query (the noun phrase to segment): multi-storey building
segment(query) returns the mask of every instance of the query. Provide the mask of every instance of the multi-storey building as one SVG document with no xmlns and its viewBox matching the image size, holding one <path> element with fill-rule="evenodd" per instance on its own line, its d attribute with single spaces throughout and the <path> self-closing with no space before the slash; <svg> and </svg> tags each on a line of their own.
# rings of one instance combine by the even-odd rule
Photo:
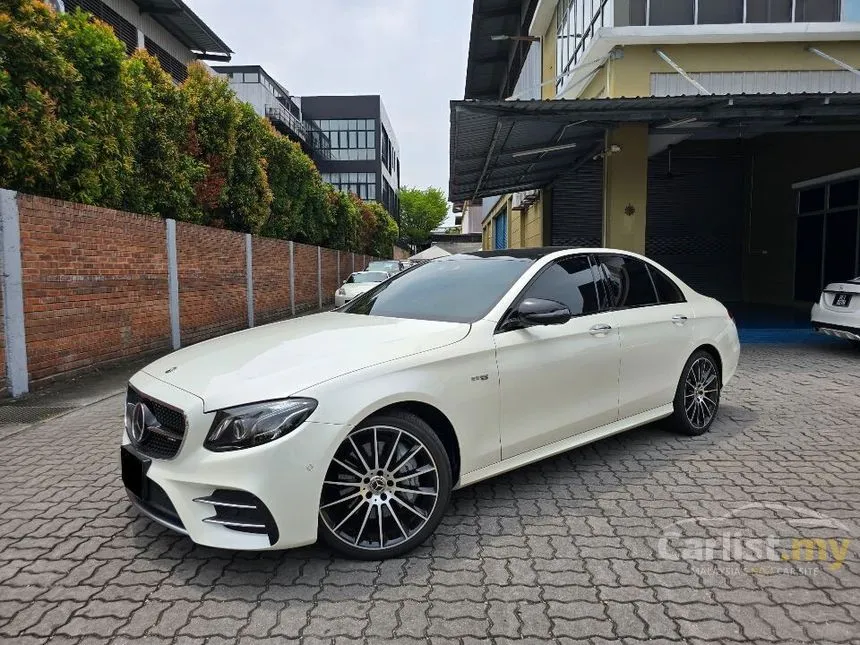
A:
<svg viewBox="0 0 860 645">
<path fill-rule="evenodd" d="M 363 199 L 381 203 L 395 219 L 399 221 L 400 151 L 393 127 L 379 95 L 362 96 L 303 96 L 300 101 L 303 117 L 313 129 L 311 136 L 314 160 L 324 179 L 338 189 L 356 194 Z"/>
<path fill-rule="evenodd" d="M 475 0 L 464 101 L 452 102 L 450 199 L 483 204 L 484 246 L 490 248 L 550 245 L 612 246 L 648 253 L 698 289 L 726 300 L 785 303 L 812 301 L 825 283 L 860 273 L 860 0 Z"/>
<path fill-rule="evenodd" d="M 80 8 L 92 14 L 112 27 L 116 35 L 125 45 L 128 55 L 141 47 L 157 58 L 163 69 L 179 84 L 187 78 L 187 65 L 195 60 L 229 61 L 233 52 L 182 0 L 54 0 L 55 7 L 69 11 Z"/>
<path fill-rule="evenodd" d="M 309 124 L 303 120 L 300 99 L 293 96 L 259 65 L 230 66 L 216 65 L 212 69 L 226 79 L 239 99 L 250 104 L 259 115 L 266 117 L 279 132 L 299 143 L 306 152 L 311 153 L 311 137 L 309 133 Z"/>
</svg>

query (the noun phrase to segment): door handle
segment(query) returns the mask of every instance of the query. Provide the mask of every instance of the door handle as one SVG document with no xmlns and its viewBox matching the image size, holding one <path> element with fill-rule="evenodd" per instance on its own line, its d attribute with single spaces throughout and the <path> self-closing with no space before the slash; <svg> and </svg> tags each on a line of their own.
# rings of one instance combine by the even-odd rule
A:
<svg viewBox="0 0 860 645">
<path fill-rule="evenodd" d="M 688 319 L 687 315 L 679 314 L 678 315 L 674 315 L 671 320 L 674 324 L 679 325 L 683 325 Z"/>
<path fill-rule="evenodd" d="M 612 330 L 612 326 L 607 324 L 596 324 L 589 329 L 589 333 L 596 336 L 599 335 L 604 335 L 608 332 Z"/>
</svg>

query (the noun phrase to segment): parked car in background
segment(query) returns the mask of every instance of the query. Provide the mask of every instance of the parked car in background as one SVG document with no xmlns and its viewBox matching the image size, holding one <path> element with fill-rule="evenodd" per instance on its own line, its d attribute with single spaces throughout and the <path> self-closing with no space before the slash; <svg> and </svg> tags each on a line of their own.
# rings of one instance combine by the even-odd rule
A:
<svg viewBox="0 0 860 645">
<path fill-rule="evenodd" d="M 335 293 L 335 306 L 339 307 L 350 301 L 357 296 L 373 288 L 390 277 L 389 273 L 382 271 L 366 271 L 352 273 Z"/>
<path fill-rule="evenodd" d="M 818 302 L 812 306 L 811 317 L 812 325 L 816 331 L 829 335 L 860 343 L 860 277 L 847 281 L 828 284 L 822 293 Z"/>
<path fill-rule="evenodd" d="M 224 549 L 282 549 L 314 543 L 320 535 L 332 548 L 352 558 L 379 559 L 400 556 L 424 541 L 438 526 L 453 490 L 661 418 L 683 435 L 705 434 L 717 415 L 722 388 L 735 373 L 739 355 L 738 331 L 723 304 L 697 293 L 662 267 L 636 254 L 605 249 L 523 249 L 455 255 L 423 264 L 394 276 L 337 310 L 270 324 L 199 343 L 155 361 L 130 378 L 121 451 L 122 477 L 132 503 L 157 522 L 188 534 L 196 543 Z"/>
<path fill-rule="evenodd" d="M 398 273 L 404 269 L 404 268 L 401 262 L 397 260 L 387 260 L 383 261 L 376 261 L 370 262 L 365 270 L 368 271 L 384 271 L 392 275 Z"/>
</svg>

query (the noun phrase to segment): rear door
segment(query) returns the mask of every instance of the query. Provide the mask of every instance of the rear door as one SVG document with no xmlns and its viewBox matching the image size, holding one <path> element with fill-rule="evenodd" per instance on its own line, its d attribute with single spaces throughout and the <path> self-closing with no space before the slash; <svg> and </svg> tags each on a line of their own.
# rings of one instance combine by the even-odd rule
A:
<svg viewBox="0 0 860 645">
<path fill-rule="evenodd" d="M 626 418 L 671 403 L 684 365 L 691 352 L 693 309 L 673 281 L 655 266 L 634 257 L 620 254 L 598 254 L 596 258 L 597 269 L 602 278 L 608 306 L 614 314 L 620 337 L 619 418 Z"/>
<path fill-rule="evenodd" d="M 529 297 L 555 300 L 567 306 L 574 317 L 564 325 L 538 326 L 497 332 L 494 337 L 500 382 L 501 435 L 502 455 L 505 459 L 615 421 L 618 409 L 619 338 L 614 323 L 614 313 L 600 310 L 595 272 L 587 255 L 563 258 L 545 267 L 520 296 L 516 302 Z"/>
</svg>

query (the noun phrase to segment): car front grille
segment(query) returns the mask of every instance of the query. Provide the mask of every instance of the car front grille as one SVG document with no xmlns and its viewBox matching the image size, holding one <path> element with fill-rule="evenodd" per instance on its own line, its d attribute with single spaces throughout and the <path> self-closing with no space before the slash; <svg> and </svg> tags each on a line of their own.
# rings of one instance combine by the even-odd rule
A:
<svg viewBox="0 0 860 645">
<path fill-rule="evenodd" d="M 137 392 L 134 388 L 129 387 L 127 392 L 126 409 L 128 417 L 136 404 L 142 403 L 148 407 L 160 426 L 159 430 L 151 430 L 146 432 L 140 441 L 136 441 L 131 437 L 134 445 L 140 453 L 155 459 L 169 459 L 175 457 L 179 450 L 186 431 L 186 421 L 183 413 Z"/>
</svg>

